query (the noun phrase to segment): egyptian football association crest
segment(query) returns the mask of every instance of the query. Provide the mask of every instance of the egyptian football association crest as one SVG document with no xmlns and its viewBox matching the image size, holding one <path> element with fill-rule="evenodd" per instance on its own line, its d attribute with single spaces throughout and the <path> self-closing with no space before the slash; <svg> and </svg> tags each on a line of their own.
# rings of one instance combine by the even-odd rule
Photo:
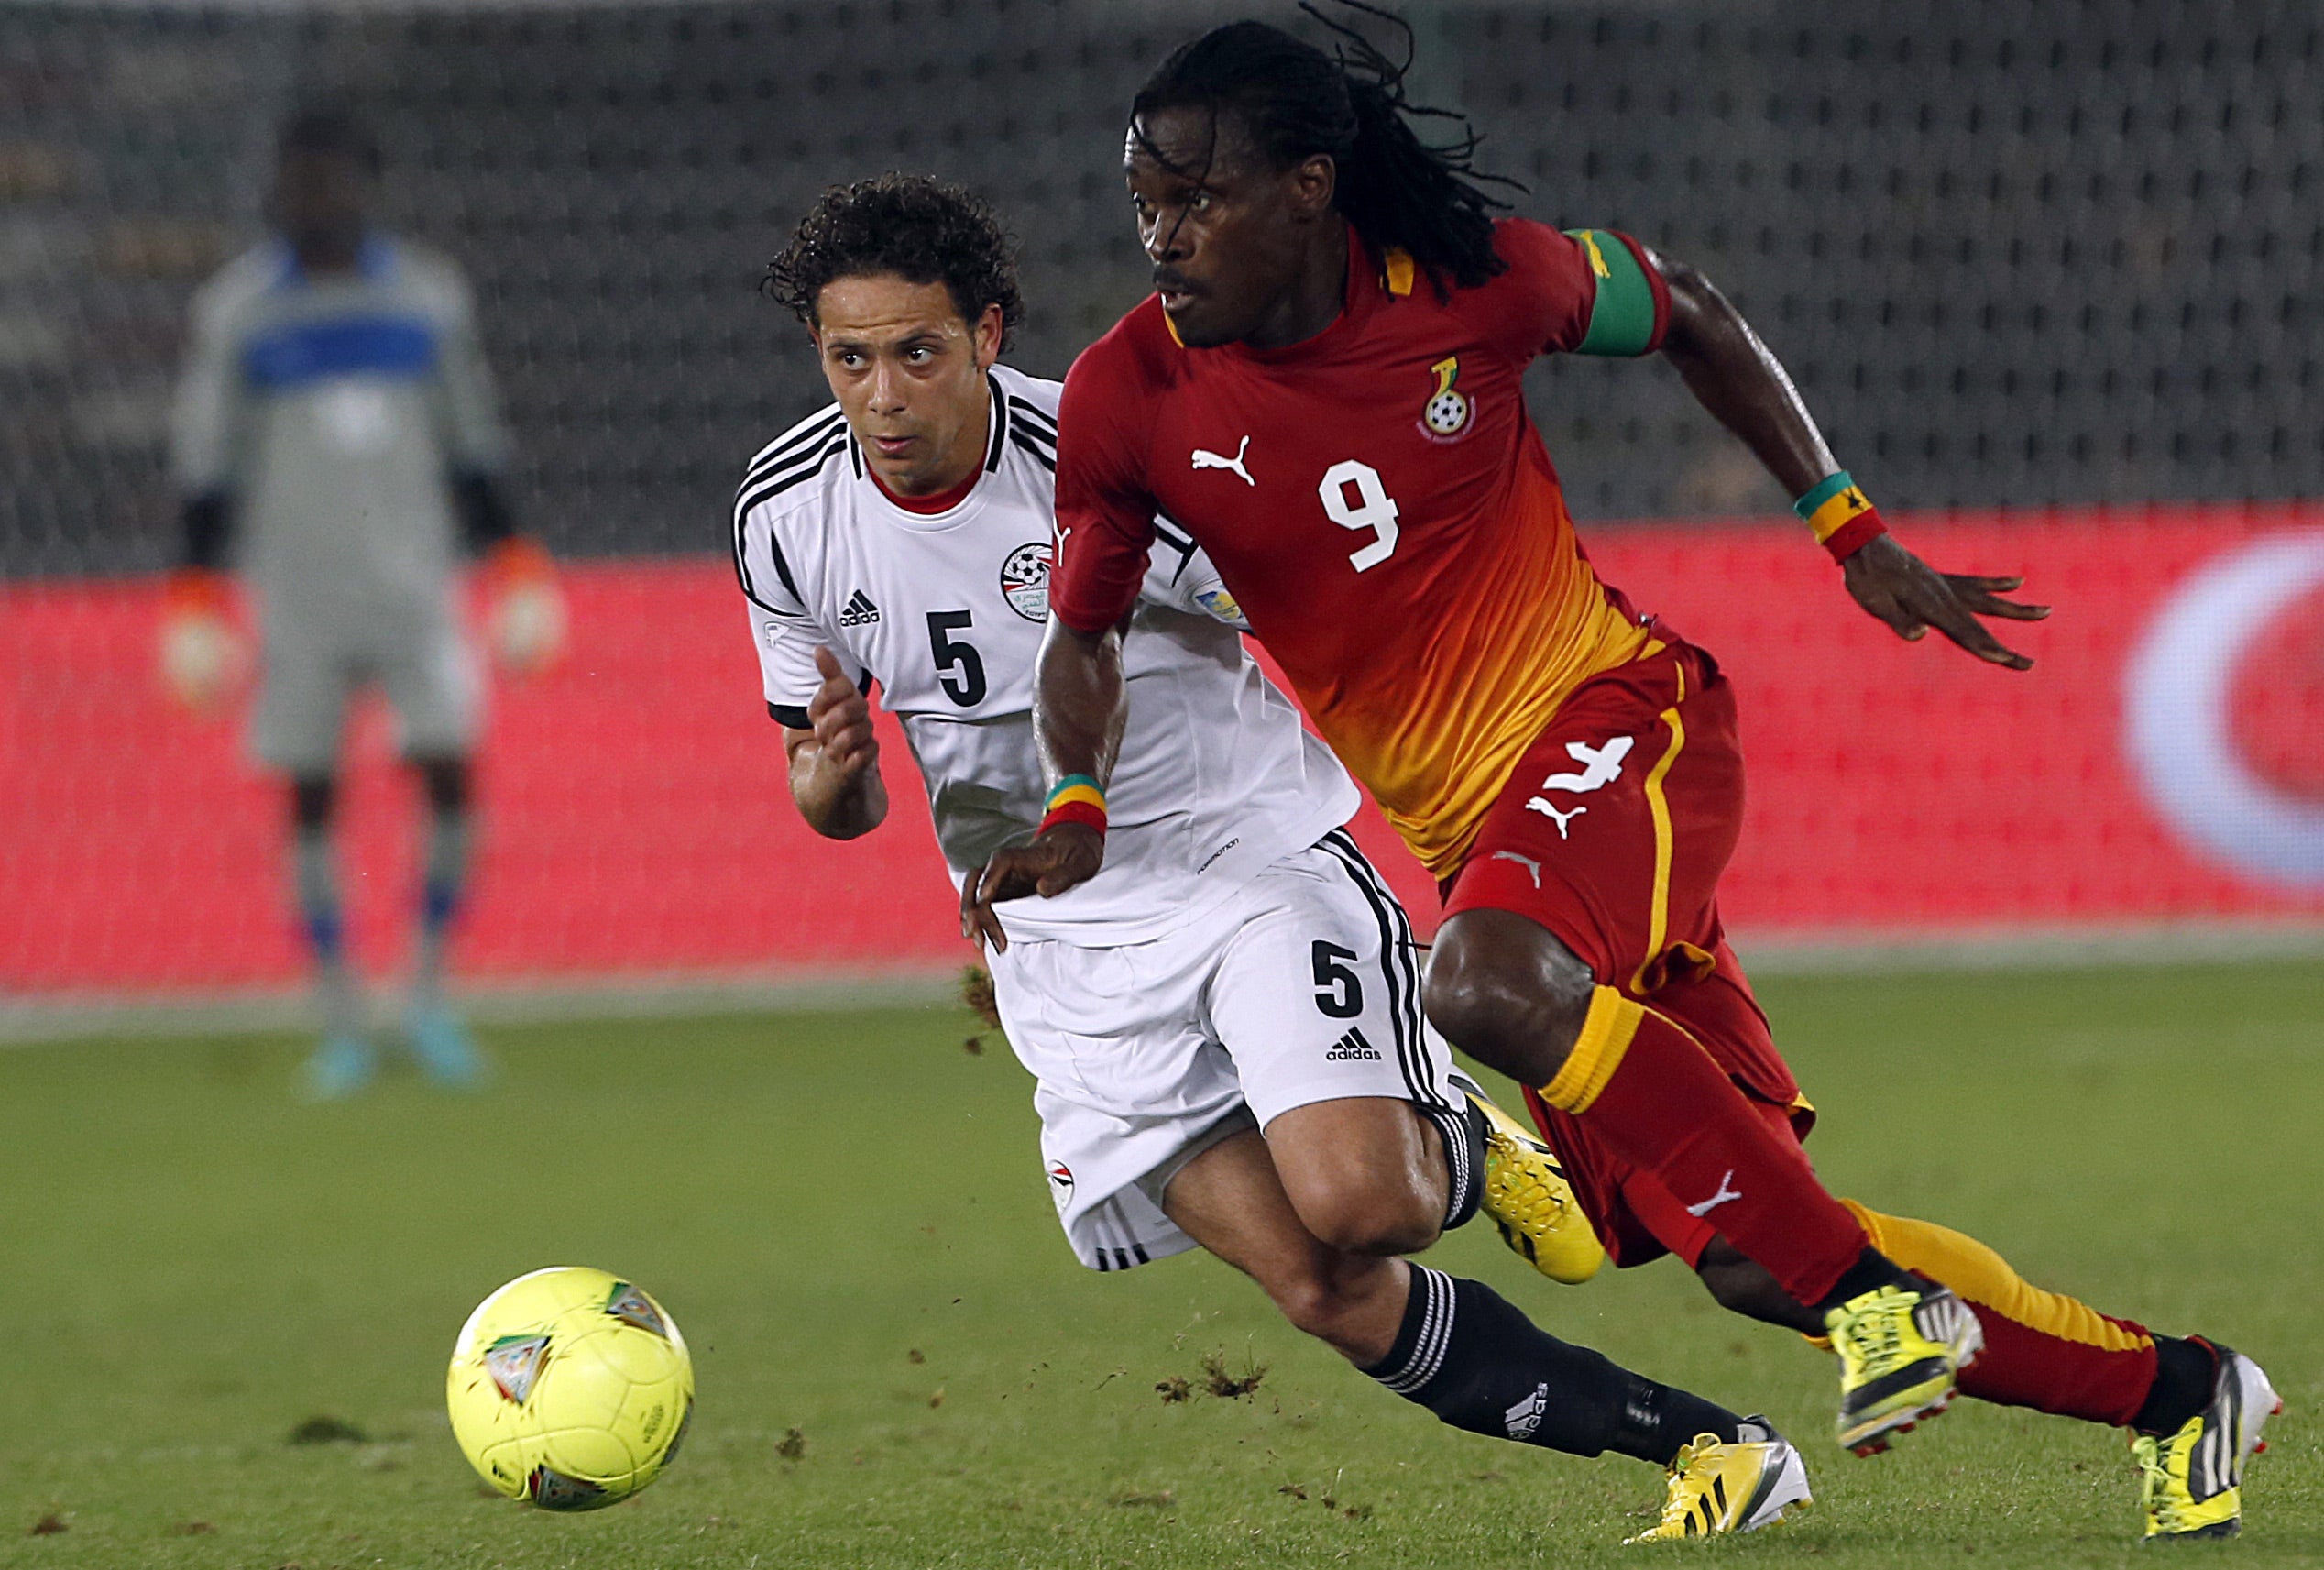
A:
<svg viewBox="0 0 2324 1570">
<path fill-rule="evenodd" d="M 1474 412 L 1471 401 L 1456 388 L 1460 369 L 1457 357 L 1448 357 L 1430 368 L 1437 381 L 1424 406 L 1421 421 L 1422 431 L 1435 440 L 1445 441 L 1459 439 L 1469 428 Z"/>
<path fill-rule="evenodd" d="M 1027 620 L 1045 623 L 1049 614 L 1048 598 L 1053 553 L 1050 542 L 1044 541 L 1019 545 L 1005 557 L 1000 572 L 1000 589 L 1010 607 Z"/>
</svg>

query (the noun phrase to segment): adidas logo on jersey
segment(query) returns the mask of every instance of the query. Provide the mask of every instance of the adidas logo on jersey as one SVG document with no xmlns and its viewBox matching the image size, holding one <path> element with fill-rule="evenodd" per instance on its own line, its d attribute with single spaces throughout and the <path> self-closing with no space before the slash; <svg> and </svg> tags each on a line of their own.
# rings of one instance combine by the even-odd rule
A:
<svg viewBox="0 0 2324 1570">
<path fill-rule="evenodd" d="M 1365 1060 L 1381 1060 L 1381 1055 L 1365 1038 L 1359 1028 L 1352 1028 L 1324 1054 L 1328 1061 Z"/>
<path fill-rule="evenodd" d="M 850 627 L 878 622 L 881 619 L 880 611 L 861 590 L 854 591 L 838 617 L 839 626 Z"/>
</svg>

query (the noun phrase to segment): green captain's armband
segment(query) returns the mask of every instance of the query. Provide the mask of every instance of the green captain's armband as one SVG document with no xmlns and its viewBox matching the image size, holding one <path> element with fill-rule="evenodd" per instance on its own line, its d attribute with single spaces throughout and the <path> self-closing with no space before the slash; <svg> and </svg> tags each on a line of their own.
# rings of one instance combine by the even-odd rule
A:
<svg viewBox="0 0 2324 1570">
<path fill-rule="evenodd" d="M 1638 357 L 1657 347 L 1667 313 L 1666 297 L 1629 244 L 1613 232 L 1582 229 L 1565 232 L 1583 248 L 1597 285 L 1586 334 L 1573 353 L 1604 357 Z"/>
</svg>

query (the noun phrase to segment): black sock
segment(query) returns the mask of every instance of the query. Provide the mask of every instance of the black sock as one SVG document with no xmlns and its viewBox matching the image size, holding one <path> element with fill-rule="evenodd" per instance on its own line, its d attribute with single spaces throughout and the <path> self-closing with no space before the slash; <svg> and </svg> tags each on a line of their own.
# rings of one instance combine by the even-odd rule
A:
<svg viewBox="0 0 2324 1570">
<path fill-rule="evenodd" d="M 1469 1222 L 1476 1214 L 1484 1195 L 1485 1121 L 1483 1114 L 1462 1095 L 1456 1107 L 1442 1107 L 1416 1102 L 1413 1109 L 1438 1130 L 1448 1171 L 1448 1202 L 1442 1230 L 1449 1232 Z"/>
<path fill-rule="evenodd" d="M 2156 1370 L 2153 1385 L 2132 1425 L 2139 1433 L 2165 1435 L 2173 1434 L 2210 1402 L 2217 1381 L 2219 1362 L 2215 1351 L 2202 1341 L 2155 1334 Z"/>
<path fill-rule="evenodd" d="M 1674 1465 L 1679 1449 L 1706 1434 L 1729 1444 L 1746 1438 L 1763 1440 L 1774 1433 L 1762 1420 L 1742 1419 L 1715 1403 L 1680 1389 L 1661 1384 L 1624 1369 L 1623 1374 L 1628 1386 L 1618 1427 L 1607 1448 L 1665 1466 Z"/>
<path fill-rule="evenodd" d="M 1385 1360 L 1362 1371 L 1457 1428 L 1590 1457 L 1610 1450 L 1660 1465 L 1672 1465 L 1680 1447 L 1706 1433 L 1730 1444 L 1741 1437 L 1740 1418 L 1708 1401 L 1629 1372 L 1595 1352 L 1564 1343 L 1541 1331 L 1485 1284 L 1411 1265 L 1410 1293 L 1397 1340 Z"/>
<path fill-rule="evenodd" d="M 1817 1304 L 1808 1305 L 1820 1314 L 1827 1313 L 1855 1298 L 1888 1286 L 1922 1287 L 1921 1280 L 1868 1245 L 1836 1284 L 1832 1291 Z"/>
</svg>

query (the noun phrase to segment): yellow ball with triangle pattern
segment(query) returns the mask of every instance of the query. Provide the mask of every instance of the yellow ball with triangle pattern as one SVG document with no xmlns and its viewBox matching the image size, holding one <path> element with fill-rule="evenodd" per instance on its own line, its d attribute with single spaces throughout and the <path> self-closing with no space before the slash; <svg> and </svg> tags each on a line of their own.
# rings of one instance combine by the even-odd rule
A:
<svg viewBox="0 0 2324 1570">
<path fill-rule="evenodd" d="M 460 1331 L 447 1377 L 447 1399 L 455 1436 L 475 1469 L 499 1493 L 553 1511 L 586 1510 L 612 1504 L 638 1491 L 670 1466 L 693 1413 L 694 1379 L 689 1353 L 674 1322 L 641 1287 L 597 1269 L 565 1267 L 537 1270 L 508 1283 L 481 1302 Z"/>
</svg>

